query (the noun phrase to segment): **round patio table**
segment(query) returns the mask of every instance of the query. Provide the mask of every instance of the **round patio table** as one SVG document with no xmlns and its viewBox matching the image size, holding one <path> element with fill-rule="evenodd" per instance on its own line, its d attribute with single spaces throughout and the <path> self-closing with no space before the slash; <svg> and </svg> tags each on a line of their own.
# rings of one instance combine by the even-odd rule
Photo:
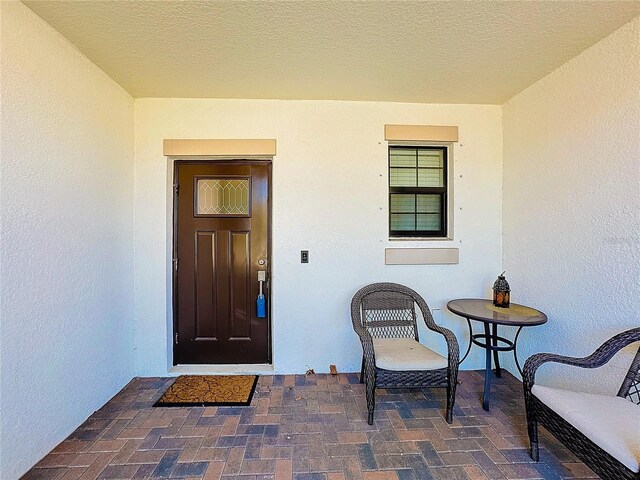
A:
<svg viewBox="0 0 640 480">
<path fill-rule="evenodd" d="M 523 327 L 541 325 L 547 322 L 547 316 L 542 312 L 533 308 L 512 303 L 508 308 L 494 307 L 492 300 L 480 299 L 456 299 L 448 302 L 447 307 L 449 311 L 466 319 L 469 326 L 470 342 L 466 352 L 460 362 L 461 363 L 467 358 L 473 344 L 477 345 L 485 349 L 486 353 L 484 392 L 483 393 L 483 409 L 488 411 L 489 407 L 492 372 L 491 355 L 492 351 L 496 370 L 496 378 L 501 376 L 498 352 L 513 351 L 515 362 L 521 376 L 522 372 L 517 355 L 517 340 Z M 513 341 L 498 335 L 498 325 L 519 327 Z M 484 326 L 484 333 L 474 334 L 472 327 L 471 320 L 482 322 Z"/>
</svg>

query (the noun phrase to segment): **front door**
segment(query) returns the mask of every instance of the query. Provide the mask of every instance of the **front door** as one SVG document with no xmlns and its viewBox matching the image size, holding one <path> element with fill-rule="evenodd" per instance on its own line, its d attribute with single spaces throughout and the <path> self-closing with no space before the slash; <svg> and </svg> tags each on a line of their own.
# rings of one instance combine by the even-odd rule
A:
<svg viewBox="0 0 640 480">
<path fill-rule="evenodd" d="M 270 363 L 269 279 L 270 187 L 270 162 L 186 161 L 175 161 L 174 178 L 174 364 L 211 364 Z M 262 291 L 267 305 L 265 313 L 258 313 L 257 300 L 260 291 L 259 272 L 263 272 Z"/>
</svg>

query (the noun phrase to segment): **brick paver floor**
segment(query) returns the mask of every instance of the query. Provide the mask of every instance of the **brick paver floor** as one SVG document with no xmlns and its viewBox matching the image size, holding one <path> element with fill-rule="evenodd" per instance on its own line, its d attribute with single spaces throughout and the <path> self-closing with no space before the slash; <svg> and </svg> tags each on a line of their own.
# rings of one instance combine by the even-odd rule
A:
<svg viewBox="0 0 640 480">
<path fill-rule="evenodd" d="M 491 412 L 486 412 L 481 407 L 483 372 L 461 371 L 454 422 L 449 426 L 444 419 L 444 389 L 378 391 L 374 425 L 367 425 L 364 390 L 356 374 L 261 376 L 250 407 L 231 407 L 152 408 L 173 378 L 136 378 L 25 475 L 24 479 L 145 479 L 150 478 L 211 479 L 226 478 L 251 479 L 342 480 L 479 479 L 596 478 L 592 472 L 541 428 L 541 463 L 533 463 L 526 452 L 528 444 L 521 383 L 508 373 L 493 382 Z"/>
</svg>

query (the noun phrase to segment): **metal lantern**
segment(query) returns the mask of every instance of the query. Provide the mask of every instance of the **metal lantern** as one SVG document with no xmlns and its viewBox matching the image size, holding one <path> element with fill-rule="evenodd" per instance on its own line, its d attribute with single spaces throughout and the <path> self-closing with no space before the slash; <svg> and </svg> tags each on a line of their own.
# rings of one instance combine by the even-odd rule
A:
<svg viewBox="0 0 640 480">
<path fill-rule="evenodd" d="M 504 308 L 508 308 L 510 301 L 510 289 L 509 285 L 504 276 L 504 272 L 502 272 L 494 283 L 493 288 L 493 302 L 494 306 Z"/>
</svg>

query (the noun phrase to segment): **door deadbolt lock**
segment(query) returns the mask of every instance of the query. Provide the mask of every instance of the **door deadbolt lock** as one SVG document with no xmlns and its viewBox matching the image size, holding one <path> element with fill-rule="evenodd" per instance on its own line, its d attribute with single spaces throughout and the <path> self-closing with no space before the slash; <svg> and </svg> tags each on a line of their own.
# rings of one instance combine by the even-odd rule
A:
<svg viewBox="0 0 640 480">
<path fill-rule="evenodd" d="M 263 266 L 265 265 L 266 261 L 263 259 L 259 259 L 258 261 L 258 265 Z"/>
</svg>

